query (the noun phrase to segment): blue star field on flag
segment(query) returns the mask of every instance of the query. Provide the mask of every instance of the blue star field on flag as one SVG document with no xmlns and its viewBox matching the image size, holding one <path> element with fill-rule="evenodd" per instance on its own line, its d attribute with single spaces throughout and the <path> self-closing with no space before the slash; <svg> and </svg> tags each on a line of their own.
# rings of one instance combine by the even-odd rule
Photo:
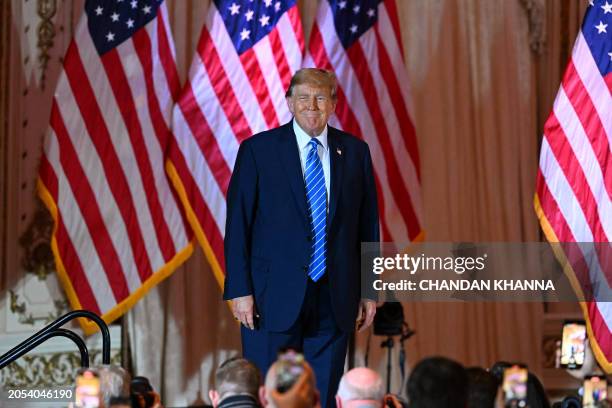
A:
<svg viewBox="0 0 612 408">
<path fill-rule="evenodd" d="M 589 4 L 582 28 L 582 32 L 589 47 L 600 72 L 604 76 L 608 75 L 612 69 L 612 0 L 591 0 Z"/>
<path fill-rule="evenodd" d="M 283 14 L 288 10 L 295 5 L 295 0 L 213 0 L 216 6 L 218 11 L 221 16 L 238 54 L 242 54 L 253 46 L 261 39 L 266 36 L 272 31 Z"/>
<path fill-rule="evenodd" d="M 156 17 L 158 9 L 163 0 L 86 0 L 85 7 L 89 31 L 95 46 L 99 54 L 102 55 L 127 40 L 138 30 L 144 26 Z"/>
<path fill-rule="evenodd" d="M 330 5 L 334 15 L 334 23 L 339 39 L 345 49 L 350 47 L 360 36 L 371 28 L 378 21 L 378 5 L 383 0 L 329 0 Z"/>
</svg>

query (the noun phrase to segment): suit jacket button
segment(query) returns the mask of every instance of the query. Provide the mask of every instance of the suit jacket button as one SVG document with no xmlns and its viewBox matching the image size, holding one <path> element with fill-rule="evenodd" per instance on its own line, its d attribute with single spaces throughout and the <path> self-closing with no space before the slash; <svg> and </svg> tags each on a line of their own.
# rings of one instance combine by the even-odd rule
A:
<svg viewBox="0 0 612 408">
<path fill-rule="evenodd" d="M 311 242 L 313 238 L 311 235 L 308 235 L 307 237 L 307 241 Z"/>
<path fill-rule="evenodd" d="M 303 268 L 304 272 L 308 272 L 308 266 L 303 266 Z"/>
</svg>

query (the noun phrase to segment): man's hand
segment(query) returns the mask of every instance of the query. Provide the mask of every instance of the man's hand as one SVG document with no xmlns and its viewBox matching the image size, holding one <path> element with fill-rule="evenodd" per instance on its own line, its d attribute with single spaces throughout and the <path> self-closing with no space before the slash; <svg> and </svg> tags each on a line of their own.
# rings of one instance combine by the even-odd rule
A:
<svg viewBox="0 0 612 408">
<path fill-rule="evenodd" d="M 372 300 L 368 299 L 361 299 L 357 316 L 357 328 L 358 332 L 361 332 L 368 328 L 372 324 L 376 311 L 376 302 Z"/>
<path fill-rule="evenodd" d="M 388 407 L 398 408 L 402 408 L 402 405 L 398 399 L 394 394 L 386 394 L 383 399 L 383 406 Z"/>
<path fill-rule="evenodd" d="M 240 297 L 231 300 L 232 304 L 232 311 L 234 316 L 236 320 L 240 321 L 244 326 L 252 330 L 255 328 L 254 321 L 254 300 L 252 295 L 249 295 Z"/>
</svg>

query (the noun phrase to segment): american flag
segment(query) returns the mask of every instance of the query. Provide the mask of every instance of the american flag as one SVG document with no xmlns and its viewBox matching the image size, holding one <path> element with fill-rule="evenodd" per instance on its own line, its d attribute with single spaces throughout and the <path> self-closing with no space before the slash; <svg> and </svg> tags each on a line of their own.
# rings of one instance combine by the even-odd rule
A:
<svg viewBox="0 0 612 408">
<path fill-rule="evenodd" d="M 176 143 L 170 151 L 170 160 L 167 170 L 185 206 L 188 218 L 208 258 L 219 284 L 223 287 L 224 271 L 223 239 L 226 215 L 226 193 L 240 142 L 254 134 L 287 122 L 291 117 L 284 96 L 291 78 L 302 62 L 304 43 L 299 13 L 295 0 L 247 0 L 239 1 L 215 0 L 211 5 L 199 42 L 196 55 L 190 69 L 189 79 L 174 110 L 173 123 Z"/>
<path fill-rule="evenodd" d="M 332 119 L 332 124 L 366 141 L 370 148 L 378 189 L 378 199 L 382 236 L 385 241 L 409 242 L 422 239 L 422 215 L 420 187 L 419 156 L 414 128 L 409 109 L 409 88 L 395 0 L 321 0 L 304 64 L 335 71 L 339 84 L 336 117 Z"/>
<path fill-rule="evenodd" d="M 540 157 L 535 206 L 543 230 L 549 242 L 574 243 L 601 243 L 591 247 L 597 251 L 585 251 L 586 246 L 575 244 L 561 246 L 567 250 L 559 254 L 563 263 L 573 265 L 572 273 L 580 284 L 579 292 L 586 290 L 590 293 L 580 293 L 586 301 L 581 304 L 587 323 L 591 346 L 601 366 L 608 372 L 612 372 L 612 303 L 603 302 L 598 293 L 610 293 L 610 240 L 612 232 L 612 157 L 610 146 L 612 135 L 612 5 L 610 1 L 594 0 L 590 2 L 569 63 L 567 67 L 551 113 L 545 124 Z M 579 257 L 575 256 L 577 250 L 582 251 Z"/>
<path fill-rule="evenodd" d="M 164 155 L 171 137 L 169 126 L 174 101 L 180 89 L 175 64 L 173 42 L 167 20 L 167 11 L 164 2 L 137 0 L 88 0 L 72 41 L 68 48 L 52 105 L 50 125 L 40 166 L 39 193 L 56 221 L 52 241 L 58 273 L 73 308 L 91 310 L 110 322 L 122 314 L 152 287 L 188 257 L 192 250 L 191 235 L 164 169 Z M 85 325 L 86 332 L 94 330 L 95 325 Z"/>
</svg>

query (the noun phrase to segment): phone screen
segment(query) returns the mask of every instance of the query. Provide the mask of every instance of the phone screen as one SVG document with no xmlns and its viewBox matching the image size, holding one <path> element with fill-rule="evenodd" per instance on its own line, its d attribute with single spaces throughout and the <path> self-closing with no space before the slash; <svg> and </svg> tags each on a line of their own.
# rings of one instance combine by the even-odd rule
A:
<svg viewBox="0 0 612 408">
<path fill-rule="evenodd" d="M 580 368 L 584 364 L 585 354 L 586 327 L 584 323 L 580 322 L 566 322 L 563 327 L 562 335 L 561 354 L 561 367 L 572 369 Z"/>
<path fill-rule="evenodd" d="M 590 376 L 585 378 L 583 388 L 583 407 L 587 408 L 590 407 L 594 407 L 598 406 L 598 403 L 606 400 L 607 396 L 607 381 L 605 377 L 601 376 Z"/>
<path fill-rule="evenodd" d="M 93 371 L 89 370 L 85 370 L 76 376 L 75 402 L 75 406 L 79 408 L 97 408 L 100 404 L 99 397 L 100 399 L 100 381 L 98 375 Z"/>
<path fill-rule="evenodd" d="M 503 387 L 505 403 L 506 407 L 526 407 L 527 391 L 527 387 L 528 371 L 526 367 L 522 365 L 514 365 L 504 369 L 503 382 Z"/>
</svg>

